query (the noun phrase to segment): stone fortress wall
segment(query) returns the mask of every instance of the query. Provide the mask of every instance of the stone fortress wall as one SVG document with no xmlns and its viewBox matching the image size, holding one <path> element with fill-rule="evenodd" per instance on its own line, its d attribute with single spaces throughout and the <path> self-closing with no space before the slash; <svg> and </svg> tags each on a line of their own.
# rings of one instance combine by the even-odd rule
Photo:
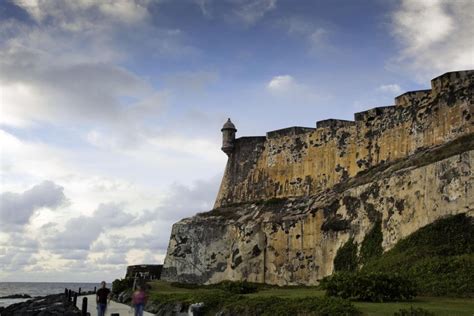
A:
<svg viewBox="0 0 474 316">
<path fill-rule="evenodd" d="M 474 71 L 459 71 L 445 74 L 432 80 L 432 89 L 405 93 L 395 99 L 395 106 L 377 108 L 355 114 L 355 121 L 328 120 L 317 122 L 317 128 L 292 127 L 267 133 L 266 137 L 244 137 L 235 139 L 236 128 L 229 120 L 222 129 L 224 135 L 222 148 L 229 158 L 214 209 L 182 220 L 173 225 L 161 279 L 172 282 L 203 283 L 216 283 L 226 280 L 241 280 L 281 285 L 315 285 L 322 278 L 333 273 L 336 253 L 349 240 L 353 240 L 359 249 L 365 237 L 377 223 L 381 224 L 384 251 L 391 249 L 399 240 L 442 217 L 463 213 L 474 217 Z"/>
<path fill-rule="evenodd" d="M 354 115 L 354 121 L 330 119 L 317 122 L 316 128 L 294 127 L 268 132 L 266 137 L 242 137 L 234 140 L 234 147 L 231 151 L 227 142 L 226 152 L 229 158 L 219 192 L 214 207 L 221 207 L 239 203 L 280 198 L 303 196 L 317 194 L 355 175 L 359 172 L 374 166 L 406 157 L 422 149 L 446 143 L 461 136 L 474 132 L 474 125 L 472 119 L 473 109 L 474 71 L 459 71 L 446 73 L 432 80 L 430 90 L 411 91 L 396 97 L 394 106 L 377 107 Z"/>
</svg>

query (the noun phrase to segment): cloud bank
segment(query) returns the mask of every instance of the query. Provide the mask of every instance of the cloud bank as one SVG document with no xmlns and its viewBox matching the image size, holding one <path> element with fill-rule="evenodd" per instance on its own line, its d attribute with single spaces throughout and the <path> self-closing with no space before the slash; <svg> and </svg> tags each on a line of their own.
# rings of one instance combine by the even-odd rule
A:
<svg viewBox="0 0 474 316">
<path fill-rule="evenodd" d="M 388 66 L 392 69 L 400 68 L 415 75 L 418 80 L 423 82 L 447 71 L 470 69 L 474 68 L 474 2 L 469 0 L 458 0 L 454 1 L 440 0 L 403 0 L 399 8 L 392 13 L 392 32 L 400 46 L 399 56 L 393 59 Z"/>
</svg>

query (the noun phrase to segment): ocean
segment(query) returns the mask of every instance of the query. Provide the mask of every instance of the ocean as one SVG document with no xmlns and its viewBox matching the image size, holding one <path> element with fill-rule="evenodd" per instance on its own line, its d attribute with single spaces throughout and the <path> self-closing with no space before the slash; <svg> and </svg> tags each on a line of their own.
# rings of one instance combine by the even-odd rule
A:
<svg viewBox="0 0 474 316">
<path fill-rule="evenodd" d="M 57 282 L 59 283 L 47 282 L 0 282 L 0 297 L 16 294 L 27 294 L 32 297 L 41 296 L 52 294 L 64 293 L 65 288 L 71 289 L 77 291 L 80 287 L 82 291 L 91 291 L 95 287 L 99 288 L 100 284 L 98 283 L 65 283 Z M 9 305 L 28 300 L 26 299 L 0 299 L 0 307 L 5 307 Z"/>
</svg>

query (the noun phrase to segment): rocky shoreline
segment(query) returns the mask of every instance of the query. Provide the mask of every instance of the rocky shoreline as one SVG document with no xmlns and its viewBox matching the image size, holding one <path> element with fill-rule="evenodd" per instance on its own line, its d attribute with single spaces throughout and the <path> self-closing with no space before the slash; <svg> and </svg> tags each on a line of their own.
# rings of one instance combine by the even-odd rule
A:
<svg viewBox="0 0 474 316">
<path fill-rule="evenodd" d="M 0 299 L 26 299 L 33 298 L 30 295 L 26 294 L 12 294 L 14 295 L 9 295 L 0 297 Z"/>
<path fill-rule="evenodd" d="M 0 307 L 0 315 L 3 316 L 44 316 L 61 315 L 68 316 L 81 315 L 81 311 L 79 309 L 66 299 L 64 294 L 54 294 L 41 297 L 36 297 L 26 301 L 10 305 L 6 307 Z"/>
</svg>

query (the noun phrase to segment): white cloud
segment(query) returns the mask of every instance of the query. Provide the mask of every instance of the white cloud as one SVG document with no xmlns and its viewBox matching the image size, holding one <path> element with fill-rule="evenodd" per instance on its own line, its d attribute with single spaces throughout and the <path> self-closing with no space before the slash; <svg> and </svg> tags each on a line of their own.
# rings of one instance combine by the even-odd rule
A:
<svg viewBox="0 0 474 316">
<path fill-rule="evenodd" d="M 327 46 L 327 40 L 326 38 L 328 33 L 326 29 L 320 28 L 316 28 L 309 36 L 309 41 L 312 53 L 313 52 L 317 52 L 323 48 Z"/>
<path fill-rule="evenodd" d="M 278 75 L 273 77 L 266 83 L 265 88 L 269 95 L 272 99 L 272 103 L 276 106 L 284 104 L 293 104 L 296 106 L 305 106 L 309 105 L 313 106 L 318 104 L 323 100 L 328 98 L 331 96 L 321 94 L 317 89 L 307 84 L 296 79 L 290 75 L 287 74 L 283 75 Z"/>
<path fill-rule="evenodd" d="M 251 0 L 249 1 L 240 1 L 239 6 L 234 9 L 236 16 L 243 22 L 247 25 L 252 25 L 262 18 L 265 14 L 274 9 L 275 9 L 277 0 Z"/>
<path fill-rule="evenodd" d="M 280 21 L 279 26 L 283 27 L 289 35 L 304 39 L 308 46 L 308 52 L 311 54 L 318 54 L 322 52 L 334 51 L 334 48 L 330 45 L 328 37 L 330 33 L 327 26 L 323 26 L 318 23 L 314 21 L 310 21 L 300 17 L 293 16 L 284 19 Z"/>
<path fill-rule="evenodd" d="M 149 17 L 147 6 L 149 1 L 135 0 L 104 0 L 98 1 L 84 0 L 64 1 L 60 2 L 52 0 L 30 1 L 32 0 L 14 0 L 15 4 L 25 9 L 38 23 L 42 23 L 47 19 L 67 29 L 79 31 L 92 27 L 95 19 L 107 19 L 122 23 L 135 23 L 143 20 Z M 92 12 L 95 14 L 86 14 Z"/>
<path fill-rule="evenodd" d="M 293 77 L 289 75 L 279 75 L 274 77 L 268 82 L 267 87 L 270 91 L 281 92 L 289 91 L 290 90 L 296 86 L 296 83 Z"/>
<path fill-rule="evenodd" d="M 63 214 L 69 214 L 63 220 L 57 216 L 51 217 L 44 225 L 38 225 L 39 218 L 35 217 L 36 225 L 26 225 L 19 231 L 0 239 L 0 278 L 9 279 L 9 275 L 18 276 L 19 271 L 24 275 L 30 276 L 31 280 L 45 280 L 54 269 L 59 273 L 53 278 L 71 279 L 71 272 L 81 281 L 90 280 L 96 275 L 95 271 L 101 271 L 112 278 L 120 277 L 124 273 L 126 264 L 153 263 L 162 262 L 167 246 L 172 224 L 183 217 L 211 209 L 218 188 L 220 177 L 215 177 L 207 181 L 197 181 L 191 186 L 175 184 L 165 193 L 165 197 L 159 205 L 150 210 L 138 210 L 136 204 L 114 202 L 101 204 L 89 215 L 74 212 L 72 208 L 77 201 L 72 200 Z M 41 205 L 47 204 L 51 206 L 58 204 L 58 199 L 53 199 L 49 193 L 36 188 L 23 193 L 25 197 L 37 196 L 39 192 L 43 198 Z M 90 271 L 75 268 L 76 263 L 87 266 Z M 105 190 L 97 187 L 93 189 L 100 191 Z M 47 182 L 44 187 L 52 187 Z"/>
<path fill-rule="evenodd" d="M 398 57 L 390 61 L 389 67 L 393 69 L 400 67 L 416 76 L 419 81 L 426 81 L 443 72 L 474 68 L 474 2 L 470 0 L 457 0 L 453 1 L 443 0 L 404 0 L 398 8 L 392 15 L 392 31 L 401 46 Z"/>
<path fill-rule="evenodd" d="M 1 110 L 0 123 L 16 127 L 34 126 L 44 122 L 57 125 L 74 123 L 79 124 L 100 124 L 119 134 L 127 126 L 127 133 L 134 143 L 137 139 L 136 134 L 142 134 L 143 120 L 157 119 L 166 105 L 166 92 L 156 90 L 147 78 L 141 77 L 122 66 L 127 61 L 140 56 L 144 50 L 152 51 L 156 56 L 183 56 L 195 50 L 183 44 L 181 30 L 158 28 L 153 25 L 148 9 L 149 1 L 142 0 L 98 1 L 83 0 L 73 1 L 31 1 L 17 0 L 16 4 L 25 10 L 36 23 L 31 23 L 12 18 L 0 21 L 0 88 Z"/>
<path fill-rule="evenodd" d="M 210 85 L 216 82 L 218 78 L 218 73 L 213 71 L 199 71 L 197 72 L 186 72 L 174 74 L 167 78 L 167 84 L 171 89 L 175 89 L 181 91 L 187 91 L 187 93 L 194 92 L 200 92 Z"/>
<path fill-rule="evenodd" d="M 229 0 L 225 1 L 217 0 L 219 1 L 211 0 L 194 0 L 193 2 L 198 6 L 202 14 L 207 18 L 213 18 L 220 17 L 231 23 L 237 23 L 246 26 L 251 26 L 256 24 L 260 20 L 269 12 L 275 9 L 277 5 L 277 0 Z"/>
<path fill-rule="evenodd" d="M 29 222 L 31 217 L 35 211 L 41 208 L 49 208 L 54 209 L 65 204 L 67 200 L 64 194 L 64 188 L 50 181 L 45 181 L 22 193 L 6 192 L 1 193 L 0 198 L 0 225 L 4 230 L 17 229 L 17 226 L 21 227 Z"/>
<path fill-rule="evenodd" d="M 379 86 L 377 90 L 385 93 L 389 93 L 397 95 L 401 93 L 402 91 L 401 87 L 397 84 L 387 84 Z"/>
</svg>

